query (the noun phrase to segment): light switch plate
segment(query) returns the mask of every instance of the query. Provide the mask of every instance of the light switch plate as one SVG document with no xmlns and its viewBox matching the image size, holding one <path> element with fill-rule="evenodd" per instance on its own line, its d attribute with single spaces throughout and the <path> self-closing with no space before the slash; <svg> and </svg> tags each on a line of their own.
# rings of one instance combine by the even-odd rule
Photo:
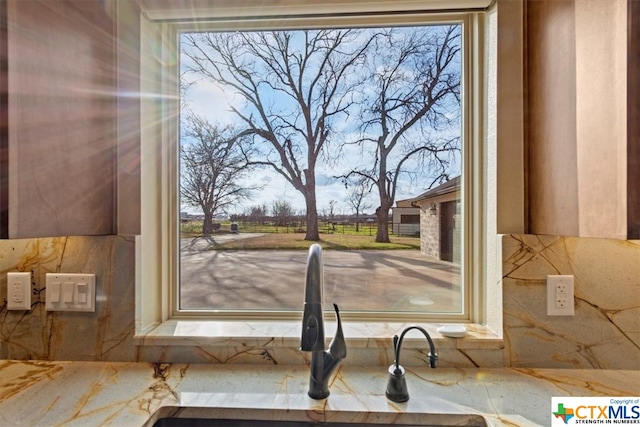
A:
<svg viewBox="0 0 640 427">
<path fill-rule="evenodd" d="M 31 279 L 31 272 L 9 272 L 7 275 L 7 310 L 31 310 L 31 294 L 32 290 Z"/>
<path fill-rule="evenodd" d="M 95 274 L 76 274 L 46 273 L 46 311 L 52 311 L 95 312 Z"/>
</svg>

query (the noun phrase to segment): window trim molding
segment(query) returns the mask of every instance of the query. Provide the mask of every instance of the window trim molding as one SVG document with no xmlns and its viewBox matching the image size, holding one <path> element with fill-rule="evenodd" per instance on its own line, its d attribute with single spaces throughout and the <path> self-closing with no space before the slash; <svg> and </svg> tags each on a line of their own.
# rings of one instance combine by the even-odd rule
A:
<svg viewBox="0 0 640 427">
<path fill-rule="evenodd" d="M 259 5 L 240 5 L 236 2 L 225 0 L 191 0 L 187 3 L 179 3 L 174 0 L 141 0 L 141 8 L 145 17 L 151 21 L 162 22 L 236 21 L 246 19 L 266 18 L 270 20 L 283 18 L 306 17 L 313 19 L 333 17 L 337 14 L 344 15 L 370 16 L 379 14 L 396 13 L 410 13 L 437 14 L 467 12 L 486 12 L 495 4 L 497 0 L 396 0 L 392 1 L 384 0 L 339 0 L 311 1 L 301 2 L 297 0 L 262 0 Z"/>
<path fill-rule="evenodd" d="M 164 118 L 176 117 L 179 109 L 175 82 L 165 76 L 169 74 L 178 75 L 176 53 L 163 49 L 158 57 L 157 52 L 145 51 L 145 43 L 141 43 L 141 93 L 166 95 L 143 97 L 141 101 L 142 128 L 141 133 L 142 230 L 136 245 L 136 252 L 138 269 L 136 273 L 136 334 L 144 334 L 163 322 L 182 319 L 199 320 L 244 320 L 263 319 L 274 320 L 290 320 L 301 315 L 297 311 L 285 312 L 227 313 L 221 317 L 219 312 L 215 318 L 203 317 L 203 312 L 177 312 L 174 308 L 178 290 L 169 284 L 178 277 L 177 259 L 171 256 L 178 234 L 178 213 L 171 209 L 165 209 L 166 203 L 177 203 L 177 180 L 170 178 L 177 176 L 177 147 L 171 142 L 177 135 L 176 122 L 163 126 Z M 466 287 L 465 303 L 470 305 L 464 310 L 471 315 L 465 318 L 448 316 L 444 319 L 430 315 L 422 317 L 412 313 L 389 313 L 382 316 L 376 314 L 375 318 L 381 321 L 470 322 L 476 324 L 486 324 L 489 301 L 486 284 L 495 282 L 487 274 L 484 264 L 495 255 L 500 261 L 500 254 L 488 254 L 486 248 L 495 244 L 492 236 L 487 236 L 486 217 L 481 215 L 485 210 L 485 187 L 484 140 L 487 134 L 485 129 L 487 108 L 477 109 L 478 105 L 488 102 L 484 73 L 476 68 L 473 73 L 465 72 L 465 79 L 474 79 L 471 87 L 482 88 L 483 93 L 476 93 L 468 99 L 466 109 L 475 103 L 477 114 L 470 118 L 472 131 L 482 144 L 465 143 L 465 149 L 473 149 L 475 158 L 472 173 L 466 173 L 465 203 L 473 207 L 473 212 L 465 216 L 465 227 L 474 231 L 474 247 L 465 244 L 465 257 L 473 260 L 471 274 L 475 285 Z M 465 36 L 474 40 L 471 55 L 484 71 L 487 62 L 481 40 L 488 30 L 482 23 L 487 19 L 479 14 L 467 14 L 474 23 L 465 22 Z M 161 41 L 170 38 L 177 41 L 177 32 L 186 27 L 182 24 L 150 21 L 141 15 L 140 31 L 143 38 Z M 371 320 L 371 314 L 343 313 L 344 321 L 360 321 Z M 447 14 L 449 19 L 461 22 L 460 15 Z M 430 15 L 428 19 L 441 21 L 442 16 Z M 473 61 L 465 61 L 465 68 L 473 67 Z M 253 28 L 257 22 L 242 20 Z M 303 19 L 295 25 L 305 26 Z M 163 77 L 160 73 L 168 73 Z"/>
</svg>

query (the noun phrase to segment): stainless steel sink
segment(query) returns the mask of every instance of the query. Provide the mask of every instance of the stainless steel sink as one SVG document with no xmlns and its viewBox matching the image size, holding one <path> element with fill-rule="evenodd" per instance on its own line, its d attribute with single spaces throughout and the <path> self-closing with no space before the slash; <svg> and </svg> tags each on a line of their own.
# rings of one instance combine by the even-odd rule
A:
<svg viewBox="0 0 640 427">
<path fill-rule="evenodd" d="M 162 418 L 152 425 L 155 427 L 317 427 L 321 426 L 340 427 L 372 427 L 389 426 L 389 424 L 354 423 L 311 422 L 295 421 L 272 421 L 250 420 L 233 420 L 186 418 Z M 454 425 L 475 426 L 487 426 L 486 422 L 483 419 L 478 421 L 470 420 L 471 423 L 460 424 L 456 422 Z M 408 424 L 392 424 L 392 426 L 401 427 L 434 426 L 450 426 L 451 424 L 442 425 Z"/>
<path fill-rule="evenodd" d="M 475 414 L 427 414 L 383 412 L 366 415 L 367 421 L 357 421 L 365 417 L 365 413 L 340 411 L 322 414 L 312 411 L 297 410 L 279 411 L 263 409 L 244 409 L 181 407 L 163 407 L 151 416 L 144 427 L 287 427 L 369 427 L 392 426 L 402 427 L 435 426 L 459 426 L 482 427 L 489 426 L 483 416 Z"/>
<path fill-rule="evenodd" d="M 321 422 L 285 421 L 238 420 L 231 420 L 192 418 L 162 418 L 152 425 L 155 427 L 319 427 L 323 426 L 338 427 L 372 427 L 389 426 L 390 424 L 382 423 L 378 423 L 374 424 L 370 423 L 343 423 Z M 483 418 L 478 416 L 478 420 L 473 419 L 469 420 L 463 424 L 456 422 L 453 424 L 440 424 L 436 425 L 432 424 L 391 424 L 396 427 L 422 427 L 426 426 L 441 427 L 447 427 L 452 425 L 463 426 L 472 426 L 483 427 L 487 425 Z"/>
</svg>

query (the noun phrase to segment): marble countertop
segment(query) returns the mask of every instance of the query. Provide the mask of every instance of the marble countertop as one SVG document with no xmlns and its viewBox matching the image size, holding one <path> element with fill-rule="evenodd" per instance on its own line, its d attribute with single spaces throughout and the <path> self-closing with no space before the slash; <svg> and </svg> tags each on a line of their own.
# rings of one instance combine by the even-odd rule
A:
<svg viewBox="0 0 640 427">
<path fill-rule="evenodd" d="M 177 413 L 184 417 L 215 414 L 228 417 L 275 420 L 299 420 L 396 423 L 416 420 L 460 424 L 481 416 L 491 425 L 528 426 L 551 424 L 551 396 L 640 396 L 640 372 L 616 370 L 540 369 L 506 369 L 408 368 L 406 377 L 410 395 L 409 402 L 398 404 L 385 399 L 387 367 L 342 366 L 332 379 L 330 396 L 324 400 L 313 400 L 306 395 L 308 384 L 308 369 L 304 366 L 225 365 L 23 361 L 2 360 L 0 364 L 0 426 L 135 426 L 152 425 L 156 417 Z"/>
</svg>

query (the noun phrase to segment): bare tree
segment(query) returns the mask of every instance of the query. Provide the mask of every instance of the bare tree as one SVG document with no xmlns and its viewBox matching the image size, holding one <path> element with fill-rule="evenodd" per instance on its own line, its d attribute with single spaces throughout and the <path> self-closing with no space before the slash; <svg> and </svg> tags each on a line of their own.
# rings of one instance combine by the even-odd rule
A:
<svg viewBox="0 0 640 427">
<path fill-rule="evenodd" d="M 294 215 L 294 211 L 292 205 L 288 201 L 284 200 L 275 200 L 272 205 L 272 213 L 274 217 L 275 221 L 275 225 L 280 226 L 284 226 L 288 225 L 292 220 Z"/>
<path fill-rule="evenodd" d="M 324 209 L 323 211 L 323 215 L 327 223 L 327 227 L 331 226 L 331 230 L 335 231 L 336 227 L 335 228 L 336 222 L 335 223 L 336 207 L 339 201 L 335 200 L 330 200 L 329 203 L 328 208 Z"/>
<path fill-rule="evenodd" d="M 357 177 L 351 184 L 345 180 L 345 186 L 348 190 L 347 201 L 354 211 L 356 220 L 356 232 L 359 232 L 359 220 L 360 214 L 365 210 L 372 206 L 366 199 L 372 189 L 372 183 L 364 177 Z"/>
<path fill-rule="evenodd" d="M 248 197 L 252 191 L 259 188 L 254 185 L 242 185 L 241 180 L 248 173 L 250 169 L 234 138 L 235 133 L 229 128 L 222 129 L 190 112 L 185 119 L 183 125 L 183 142 L 180 149 L 181 168 L 180 195 L 183 203 L 199 208 L 203 211 L 204 217 L 202 234 L 211 234 L 214 230 L 213 219 L 215 214 L 244 198 Z"/>
<path fill-rule="evenodd" d="M 265 203 L 261 205 L 255 205 L 250 207 L 248 215 L 250 221 L 255 224 L 264 224 L 265 220 L 267 216 L 267 207 Z"/>
<path fill-rule="evenodd" d="M 376 210 L 378 224 L 376 242 L 389 242 L 389 212 L 394 203 L 399 180 L 403 174 L 434 181 L 428 187 L 435 182 L 448 179 L 452 160 L 456 152 L 460 150 L 460 90 L 461 64 L 460 47 L 461 27 L 457 25 L 445 26 L 431 26 L 407 29 L 395 28 L 385 30 L 383 35 L 376 38 L 375 55 L 370 55 L 371 60 L 368 69 L 373 71 L 370 82 L 372 86 L 366 93 L 370 95 L 362 102 L 362 137 L 356 142 L 370 162 L 345 174 L 343 178 L 358 176 L 371 181 L 377 189 L 380 203 Z M 419 176 L 419 170 L 425 170 L 426 174 Z"/>
<path fill-rule="evenodd" d="M 362 75 L 354 71 L 363 64 L 371 36 L 364 41 L 358 38 L 364 33 L 358 30 L 311 30 L 290 32 L 286 31 L 261 32 L 205 33 L 185 35 L 183 52 L 189 59 L 188 70 L 231 90 L 245 102 L 243 106 L 230 106 L 245 127 L 242 135 L 251 135 L 256 146 L 262 153 L 261 160 L 254 162 L 272 167 L 305 197 L 307 223 L 306 240 L 319 240 L 315 169 L 319 155 L 325 153 L 336 123 L 344 123 L 354 102 Z"/>
<path fill-rule="evenodd" d="M 335 221 L 336 207 L 338 203 L 338 201 L 336 200 L 331 200 L 329 203 L 329 207 L 327 213 L 328 220 L 333 223 Z"/>
</svg>

